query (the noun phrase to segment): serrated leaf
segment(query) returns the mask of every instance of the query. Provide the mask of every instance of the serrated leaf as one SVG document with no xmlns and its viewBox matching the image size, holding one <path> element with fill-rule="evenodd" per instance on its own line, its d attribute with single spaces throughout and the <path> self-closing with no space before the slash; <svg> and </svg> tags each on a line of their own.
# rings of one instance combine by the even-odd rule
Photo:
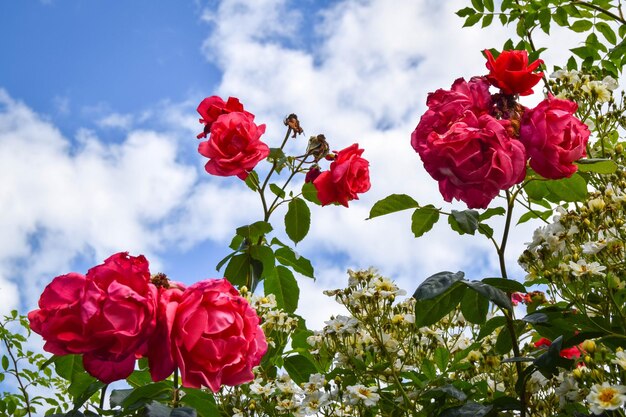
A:
<svg viewBox="0 0 626 417">
<path fill-rule="evenodd" d="M 310 226 L 310 219 L 311 215 L 310 210 L 304 200 L 297 198 L 290 201 L 288 205 L 288 210 L 285 216 L 285 224 L 286 232 L 290 239 L 296 244 L 302 240 L 308 233 Z"/>
<path fill-rule="evenodd" d="M 259 238 L 272 231 L 273 229 L 270 223 L 262 221 L 258 221 L 249 225 L 242 226 L 236 229 L 236 234 L 241 237 L 249 239 L 252 241 L 257 241 Z"/>
<path fill-rule="evenodd" d="M 253 191 L 257 192 L 260 183 L 259 182 L 259 178 L 257 173 L 253 170 L 248 173 L 248 175 L 245 180 L 245 184 Z"/>
<path fill-rule="evenodd" d="M 478 211 L 474 210 L 464 210 L 462 211 L 452 210 L 448 220 L 451 227 L 460 234 L 467 234 L 474 235 L 478 227 L 479 220 L 479 215 Z"/>
<path fill-rule="evenodd" d="M 581 176 L 575 173 L 571 177 L 558 180 L 546 181 L 546 186 L 549 192 L 546 198 L 556 203 L 562 201 L 569 202 L 584 201 L 587 196 L 587 183 Z"/>
<path fill-rule="evenodd" d="M 512 349 L 513 345 L 512 344 L 511 334 L 509 328 L 505 326 L 501 330 L 497 337 L 496 342 L 494 348 L 496 353 L 503 355 L 509 353 Z"/>
<path fill-rule="evenodd" d="M 224 275 L 228 280 L 231 284 L 238 286 L 247 285 L 249 281 L 248 277 L 250 276 L 251 261 L 250 257 L 248 253 L 243 254 L 235 255 L 230 260 L 225 270 Z"/>
<path fill-rule="evenodd" d="M 284 365 L 285 369 L 293 381 L 297 384 L 301 384 L 309 381 L 310 375 L 318 372 L 318 371 L 314 363 L 312 362 L 306 357 L 302 355 L 296 355 L 292 356 L 285 357 Z"/>
<path fill-rule="evenodd" d="M 289 248 L 281 247 L 276 250 L 275 253 L 276 260 L 282 264 L 290 267 L 295 271 L 307 277 L 314 278 L 314 270 L 311 262 L 307 259 L 301 256 L 296 256 L 295 252 Z"/>
<path fill-rule="evenodd" d="M 608 159 L 582 159 L 576 162 L 579 172 L 591 172 L 601 174 L 611 174 L 617 171 L 617 164 L 615 161 Z"/>
<path fill-rule="evenodd" d="M 416 209 L 412 215 L 412 220 L 411 229 L 414 234 L 416 238 L 421 236 L 427 232 L 431 230 L 434 225 L 438 220 L 440 215 L 438 210 L 432 205 L 429 205 L 424 207 Z"/>
<path fill-rule="evenodd" d="M 136 410 L 153 401 L 154 400 L 163 400 L 171 398 L 173 388 L 171 382 L 165 381 L 154 383 L 133 389 L 131 393 L 124 398 L 121 404 L 124 410 L 129 411 Z"/>
<path fill-rule="evenodd" d="M 419 205 L 413 198 L 405 194 L 392 194 L 377 202 L 374 205 L 371 209 L 368 219 L 371 219 L 380 216 L 404 210 L 418 207 Z"/>
<path fill-rule="evenodd" d="M 459 304 L 466 289 L 466 287 L 460 286 L 455 286 L 441 295 L 435 298 L 429 299 L 418 300 L 415 305 L 415 326 L 420 327 L 429 326 L 436 323 L 442 318 L 448 314 Z"/>
<path fill-rule="evenodd" d="M 295 311 L 298 305 L 299 293 L 299 288 L 292 272 L 284 266 L 280 265 L 276 267 L 276 274 L 269 276 L 265 279 L 264 286 L 265 294 L 274 294 L 279 308 L 282 308 L 286 311 L 291 313 Z"/>
<path fill-rule="evenodd" d="M 464 278 L 464 273 L 460 271 L 453 273 L 449 271 L 443 271 L 430 276 L 424 280 L 418 287 L 412 296 L 417 300 L 426 300 L 435 298 L 446 292 L 454 284 Z"/>
<path fill-rule="evenodd" d="M 434 359 L 435 363 L 439 369 L 439 370 L 443 372 L 447 367 L 449 362 L 450 354 L 447 348 L 439 347 L 435 349 L 434 355 Z"/>
</svg>

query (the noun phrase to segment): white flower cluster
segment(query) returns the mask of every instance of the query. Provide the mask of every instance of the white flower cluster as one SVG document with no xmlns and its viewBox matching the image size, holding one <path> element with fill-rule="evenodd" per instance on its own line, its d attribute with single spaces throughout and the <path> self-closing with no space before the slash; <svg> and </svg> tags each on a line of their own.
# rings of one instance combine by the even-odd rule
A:
<svg viewBox="0 0 626 417">
<path fill-rule="evenodd" d="M 558 80 L 567 87 L 558 93 L 557 98 L 567 99 L 570 98 L 572 90 L 579 90 L 601 103 L 609 102 L 612 96 L 612 92 L 618 88 L 618 82 L 612 76 L 607 76 L 600 80 L 595 80 L 588 74 L 584 74 L 575 70 L 570 71 L 564 70 L 558 70 L 551 74 L 550 78 Z"/>
</svg>

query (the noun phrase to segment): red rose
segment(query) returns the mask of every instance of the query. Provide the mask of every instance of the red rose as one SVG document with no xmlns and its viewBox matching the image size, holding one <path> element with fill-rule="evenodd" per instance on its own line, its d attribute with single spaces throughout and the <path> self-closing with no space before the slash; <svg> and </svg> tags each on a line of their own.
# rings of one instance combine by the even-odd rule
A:
<svg viewBox="0 0 626 417">
<path fill-rule="evenodd" d="M 499 192 L 524 180 L 526 159 L 524 147 L 521 142 L 510 137 L 507 131 L 509 122 L 505 120 L 498 120 L 486 114 L 477 118 L 468 112 L 463 122 L 457 122 L 444 134 L 431 133 L 423 147 L 418 149 L 426 170 L 439 184 L 439 188 L 444 200 L 449 202 L 455 199 L 463 201 L 471 208 L 486 208 Z"/>
<path fill-rule="evenodd" d="M 187 288 L 177 309 L 172 331 L 172 344 L 173 354 L 181 372 L 183 386 L 195 388 L 208 387 L 214 392 L 218 391 L 221 385 L 238 385 L 250 381 L 254 378 L 252 368 L 258 365 L 267 349 L 267 344 L 262 330 L 259 325 L 260 320 L 255 311 L 249 304 L 226 279 L 201 281 Z"/>
<path fill-rule="evenodd" d="M 519 94 L 522 95 L 529 95 L 533 93 L 532 89 L 542 78 L 544 72 L 532 73 L 544 62 L 539 59 L 530 64 L 528 62 L 528 53 L 524 50 L 518 50 L 504 51 L 495 59 L 489 50 L 484 50 L 487 60 L 486 67 L 491 71 L 487 77 L 490 83 L 496 87 L 501 89 L 502 93 L 509 95 Z"/>
<path fill-rule="evenodd" d="M 254 122 L 254 116 L 248 113 L 238 112 L 220 115 L 211 126 L 211 134 L 209 140 L 201 143 L 198 149 L 199 153 L 209 159 L 204 168 L 209 174 L 221 176 L 237 176 L 241 179 L 245 179 L 250 171 L 256 166 L 258 162 L 266 158 L 269 153 L 269 147 L 259 139 L 265 131 L 265 125 L 257 126 Z"/>
<path fill-rule="evenodd" d="M 148 359 L 151 376 L 154 382 L 163 380 L 170 376 L 174 371 L 176 367 L 176 363 L 172 354 L 171 334 L 178 305 L 181 301 L 185 286 L 182 284 L 169 281 L 170 288 L 158 287 L 159 296 L 158 300 L 157 327 L 151 338 L 147 343 L 145 355 Z"/>
<path fill-rule="evenodd" d="M 468 112 L 476 116 L 487 113 L 492 106 L 492 100 L 489 90 L 489 84 L 485 77 L 473 77 L 468 83 L 462 78 L 457 79 L 449 90 L 440 89 L 428 95 L 427 102 L 428 109 L 423 116 L 412 135 L 411 142 L 414 149 L 419 153 L 421 148 L 425 147 L 428 135 L 432 132 L 439 134 L 446 133 L 452 124 L 463 119 Z"/>
<path fill-rule="evenodd" d="M 133 257 L 125 253 L 119 253 L 108 258 L 104 263 L 89 270 L 86 276 L 74 273 L 57 277 L 47 286 L 39 300 L 39 309 L 28 314 L 32 330 L 44 337 L 46 351 L 59 355 L 70 354 L 83 354 L 83 364 L 88 373 L 106 383 L 125 378 L 133 372 L 135 361 L 135 355 L 155 328 L 156 287 L 150 283 L 148 264 L 143 256 Z"/>
<path fill-rule="evenodd" d="M 56 355 L 79 354 L 84 352 L 89 338 L 84 334 L 80 308 L 80 302 L 83 296 L 86 280 L 82 274 L 70 273 L 55 278 L 45 288 L 39 300 L 39 309 L 27 313 L 31 329 L 42 336 L 45 341 L 44 350 Z"/>
<path fill-rule="evenodd" d="M 197 135 L 197 138 L 206 138 L 210 131 L 211 125 L 220 115 L 235 112 L 242 112 L 251 115 L 251 114 L 245 111 L 243 106 L 237 98 L 229 97 L 227 102 L 224 102 L 223 99 L 217 96 L 212 96 L 204 99 L 197 108 L 198 113 L 203 117 L 199 121 L 205 125 L 203 132 Z"/>
<path fill-rule="evenodd" d="M 582 355 L 582 349 L 578 346 L 573 346 L 568 348 L 562 349 L 559 353 L 561 357 L 569 359 L 573 359 L 578 358 Z M 548 339 L 543 337 L 533 343 L 535 347 L 547 347 L 551 346 L 552 342 Z"/>
<path fill-rule="evenodd" d="M 559 179 L 572 176 L 577 170 L 577 166 L 573 162 L 586 156 L 586 147 L 590 132 L 587 126 L 575 117 L 573 115 L 577 108 L 577 104 L 571 101 L 559 99 L 549 96 L 534 108 L 525 112 L 522 121 L 520 131 L 520 139 L 525 145 L 530 161 L 530 166 L 541 176 L 551 179 Z"/>
<path fill-rule="evenodd" d="M 358 198 L 357 193 L 364 193 L 370 189 L 369 168 L 369 162 L 361 156 L 364 151 L 363 149 L 359 149 L 357 144 L 354 144 L 338 152 L 328 171 L 321 172 L 314 180 L 313 183 L 317 191 L 318 198 L 323 206 L 333 203 L 338 203 L 348 208 L 348 202 Z"/>
</svg>

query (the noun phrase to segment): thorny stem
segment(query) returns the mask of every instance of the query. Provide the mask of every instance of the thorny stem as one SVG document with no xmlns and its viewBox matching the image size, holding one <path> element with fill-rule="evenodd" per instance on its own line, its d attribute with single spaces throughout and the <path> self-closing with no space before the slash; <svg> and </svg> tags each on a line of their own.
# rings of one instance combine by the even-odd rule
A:
<svg viewBox="0 0 626 417">
<path fill-rule="evenodd" d="M 31 411 L 31 406 L 29 396 L 26 387 L 23 383 L 19 373 L 18 364 L 17 365 L 18 360 L 15 357 L 11 348 L 12 347 L 9 343 L 7 339 L 3 337 L 3 341 L 14 368 L 15 372 L 14 375 L 19 385 L 19 389 L 24 397 L 25 402 L 28 415 L 30 417 L 32 416 Z M 0 327 L 1 325 L 4 329 L 4 325 L 0 323 Z"/>
</svg>

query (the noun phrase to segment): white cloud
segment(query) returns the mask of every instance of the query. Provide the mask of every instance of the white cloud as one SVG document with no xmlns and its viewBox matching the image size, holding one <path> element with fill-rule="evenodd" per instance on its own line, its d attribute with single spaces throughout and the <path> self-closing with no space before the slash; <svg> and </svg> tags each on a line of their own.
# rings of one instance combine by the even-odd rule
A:
<svg viewBox="0 0 626 417">
<path fill-rule="evenodd" d="M 96 121 L 97 125 L 102 128 L 115 128 L 125 130 L 127 130 L 132 127 L 133 123 L 133 116 L 130 114 L 111 113 Z"/>
</svg>

